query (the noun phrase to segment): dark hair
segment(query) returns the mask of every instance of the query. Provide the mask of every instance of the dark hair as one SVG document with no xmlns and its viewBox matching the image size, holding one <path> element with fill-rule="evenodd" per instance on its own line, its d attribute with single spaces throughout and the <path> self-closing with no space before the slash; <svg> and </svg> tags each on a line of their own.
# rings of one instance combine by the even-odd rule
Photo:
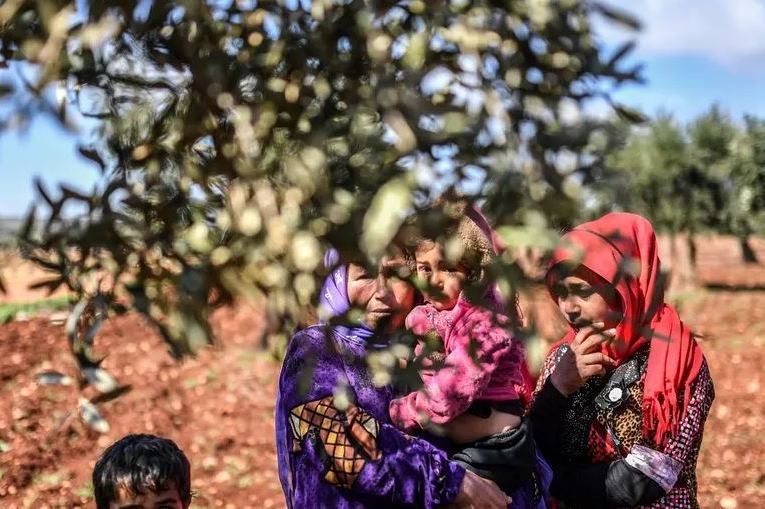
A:
<svg viewBox="0 0 765 509">
<path fill-rule="evenodd" d="M 159 492 L 168 488 L 171 484 L 177 489 L 184 506 L 188 506 L 191 500 L 190 477 L 190 464 L 184 453 L 172 440 L 148 434 L 131 434 L 122 438 L 106 449 L 96 463 L 93 472 L 92 478 L 97 509 L 108 509 L 110 502 L 117 499 L 117 488 L 123 488 L 133 493 Z"/>
</svg>

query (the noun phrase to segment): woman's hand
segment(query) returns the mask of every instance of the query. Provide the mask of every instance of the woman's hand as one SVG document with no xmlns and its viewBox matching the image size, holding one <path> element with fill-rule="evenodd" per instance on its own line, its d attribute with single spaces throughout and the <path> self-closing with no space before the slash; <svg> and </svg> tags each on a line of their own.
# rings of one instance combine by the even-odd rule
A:
<svg viewBox="0 0 765 509">
<path fill-rule="evenodd" d="M 511 502 L 511 498 L 499 489 L 495 483 L 489 480 L 485 479 L 470 471 L 466 471 L 459 493 L 453 503 L 449 507 L 457 508 L 490 509 L 506 509 Z"/>
<path fill-rule="evenodd" d="M 601 322 L 592 324 L 579 330 L 570 345 L 569 349 L 563 356 L 556 366 L 551 376 L 551 382 L 560 393 L 567 397 L 575 392 L 592 376 L 604 375 L 607 369 L 615 366 L 615 361 L 606 355 L 599 351 L 602 343 L 612 341 L 616 333 L 615 329 L 601 330 L 605 325 Z"/>
</svg>

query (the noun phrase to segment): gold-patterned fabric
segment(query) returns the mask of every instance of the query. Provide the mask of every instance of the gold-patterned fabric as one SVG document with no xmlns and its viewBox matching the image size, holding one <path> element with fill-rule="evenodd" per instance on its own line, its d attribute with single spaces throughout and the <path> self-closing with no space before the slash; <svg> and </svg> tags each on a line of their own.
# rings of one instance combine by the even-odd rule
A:
<svg viewBox="0 0 765 509">
<path fill-rule="evenodd" d="M 300 405 L 290 411 L 290 422 L 295 441 L 295 446 L 299 446 L 309 433 L 315 433 L 329 458 L 328 468 L 324 475 L 325 480 L 335 485 L 350 488 L 368 460 L 378 460 L 382 455 L 378 447 L 377 440 L 379 429 L 379 422 L 355 405 L 350 405 L 342 412 L 334 406 L 334 397 L 327 397 Z"/>
<path fill-rule="evenodd" d="M 591 428 L 590 432 L 588 448 L 592 456 L 592 462 L 612 461 L 628 453 L 634 445 L 644 444 L 642 412 L 641 406 L 643 398 L 643 388 L 642 383 L 636 383 L 628 388 L 628 396 L 623 404 L 619 408 L 606 411 L 599 411 L 596 416 L 596 421 Z M 608 436 L 607 426 L 610 426 L 619 442 L 619 444 L 614 443 L 613 437 Z M 615 450 L 621 445 L 621 451 Z"/>
</svg>

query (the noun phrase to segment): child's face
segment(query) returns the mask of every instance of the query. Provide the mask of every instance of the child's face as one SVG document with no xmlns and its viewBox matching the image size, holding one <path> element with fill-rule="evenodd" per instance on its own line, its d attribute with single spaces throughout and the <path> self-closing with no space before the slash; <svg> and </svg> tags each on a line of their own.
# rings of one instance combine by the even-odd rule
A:
<svg viewBox="0 0 765 509">
<path fill-rule="evenodd" d="M 417 250 L 415 256 L 418 277 L 426 281 L 433 291 L 425 295 L 426 300 L 438 310 L 450 310 L 455 306 L 463 287 L 463 283 L 468 274 L 465 269 L 454 265 L 444 259 L 443 252 L 441 245 L 433 242 L 424 242 Z"/>
<path fill-rule="evenodd" d="M 171 486 L 171 488 L 160 492 L 155 492 L 148 490 L 144 493 L 133 493 L 128 490 L 122 488 L 118 489 L 117 499 L 110 502 L 109 509 L 187 509 L 183 502 L 177 489 Z"/>
</svg>

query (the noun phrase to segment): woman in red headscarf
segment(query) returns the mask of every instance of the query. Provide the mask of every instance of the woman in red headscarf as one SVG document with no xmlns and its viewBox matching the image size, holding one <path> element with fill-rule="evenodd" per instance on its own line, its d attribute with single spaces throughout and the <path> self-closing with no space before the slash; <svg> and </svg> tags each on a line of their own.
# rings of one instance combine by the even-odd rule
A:
<svg viewBox="0 0 765 509">
<path fill-rule="evenodd" d="M 675 309 L 665 302 L 655 233 L 649 221 L 635 214 L 612 213 L 569 231 L 554 254 L 546 278 L 547 287 L 570 325 L 566 336 L 549 351 L 530 415 L 537 444 L 553 466 L 554 476 L 551 492 L 564 508 L 630 507 L 673 508 L 698 508 L 695 469 L 705 421 L 715 394 L 706 361 L 691 331 L 680 319 Z"/>
</svg>

